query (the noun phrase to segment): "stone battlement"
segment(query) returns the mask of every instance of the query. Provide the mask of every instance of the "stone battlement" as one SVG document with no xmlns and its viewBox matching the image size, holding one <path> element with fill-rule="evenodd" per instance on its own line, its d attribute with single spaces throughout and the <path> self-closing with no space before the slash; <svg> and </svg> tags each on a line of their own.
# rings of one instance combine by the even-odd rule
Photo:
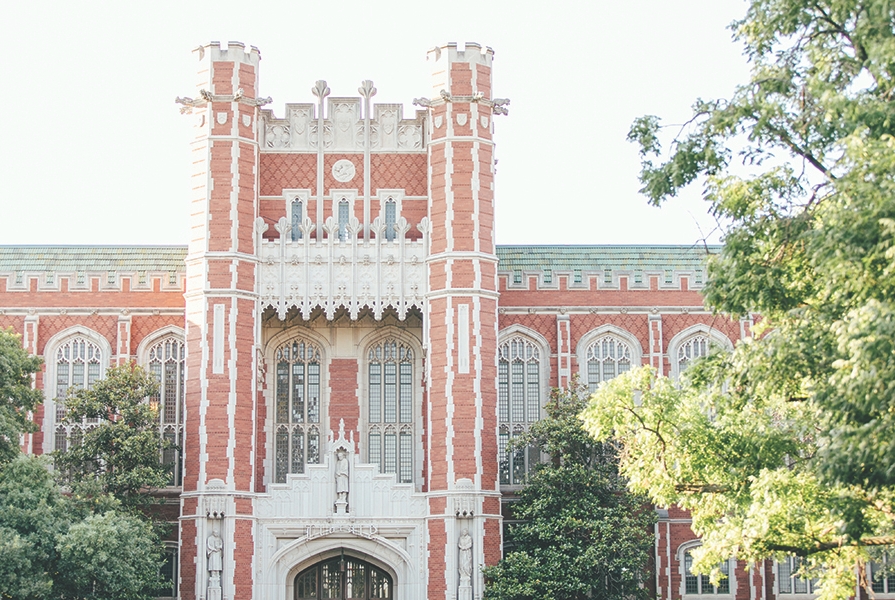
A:
<svg viewBox="0 0 895 600">
<path fill-rule="evenodd" d="M 237 41 L 228 41 L 226 47 L 222 47 L 220 42 L 216 41 L 212 41 L 207 44 L 201 45 L 194 50 L 198 55 L 199 61 L 204 60 L 207 53 L 211 62 L 220 61 L 239 62 L 258 66 L 261 57 L 259 49 L 254 46 L 250 46 L 247 52 L 245 48 L 245 44 Z"/>
</svg>

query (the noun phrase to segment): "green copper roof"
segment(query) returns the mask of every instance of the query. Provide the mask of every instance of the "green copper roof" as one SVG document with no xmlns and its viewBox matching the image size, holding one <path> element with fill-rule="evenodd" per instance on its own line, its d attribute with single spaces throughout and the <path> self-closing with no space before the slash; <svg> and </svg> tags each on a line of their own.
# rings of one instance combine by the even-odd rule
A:
<svg viewBox="0 0 895 600">
<path fill-rule="evenodd" d="M 635 271 L 657 271 L 668 270 L 693 271 L 703 269 L 708 255 L 717 253 L 722 246 L 679 246 L 667 245 L 645 246 L 572 245 L 564 246 L 543 246 L 514 245 L 510 246 L 498 246 L 496 250 L 500 271 L 604 271 L 608 270 Z"/>
<path fill-rule="evenodd" d="M 707 254 L 717 253 L 721 246 L 661 246 L 551 245 L 547 246 L 508 245 L 496 247 L 500 271 L 654 271 L 669 270 L 694 271 L 703 269 Z M 105 272 L 109 271 L 128 272 L 148 271 L 163 272 L 183 272 L 187 246 L 35 246 L 0 246 L 0 273 L 57 271 L 62 272 Z"/>
<path fill-rule="evenodd" d="M 149 271 L 154 272 L 181 272 L 185 270 L 184 261 L 187 250 L 186 246 L 0 246 L 0 273 L 19 272 L 45 272 L 49 271 L 68 272 L 106 272 L 110 271 L 127 272 Z"/>
</svg>

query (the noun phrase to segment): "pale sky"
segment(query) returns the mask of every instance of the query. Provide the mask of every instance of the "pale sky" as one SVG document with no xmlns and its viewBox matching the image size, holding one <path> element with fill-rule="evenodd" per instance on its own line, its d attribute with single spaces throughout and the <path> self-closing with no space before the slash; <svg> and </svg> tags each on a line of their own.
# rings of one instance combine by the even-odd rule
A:
<svg viewBox="0 0 895 600">
<path fill-rule="evenodd" d="M 215 2 L 5 1 L 0 8 L 0 36 L 5 46 L 0 71 L 0 244 L 186 244 L 191 122 L 179 113 L 174 97 L 194 95 L 196 61 L 191 50 L 204 42 L 236 40 L 261 49 L 260 96 L 272 96 L 275 115 L 283 116 L 286 102 L 314 102 L 310 89 L 317 79 L 326 79 L 334 96 L 354 96 L 361 80 L 372 79 L 379 92 L 373 101 L 404 103 L 406 115 L 413 114 L 412 98 L 431 93 L 426 51 L 439 43 L 475 41 L 494 48 L 494 96 L 511 98 L 510 116 L 495 118 L 497 242 L 503 244 L 693 244 L 714 229 L 698 184 L 660 210 L 649 206 L 639 193 L 637 148 L 625 140 L 631 122 L 639 115 L 657 114 L 667 123 L 683 123 L 695 98 L 725 98 L 748 75 L 745 60 L 726 26 L 745 12 L 745 0 L 438 1 L 410 2 L 219 0 Z"/>
</svg>

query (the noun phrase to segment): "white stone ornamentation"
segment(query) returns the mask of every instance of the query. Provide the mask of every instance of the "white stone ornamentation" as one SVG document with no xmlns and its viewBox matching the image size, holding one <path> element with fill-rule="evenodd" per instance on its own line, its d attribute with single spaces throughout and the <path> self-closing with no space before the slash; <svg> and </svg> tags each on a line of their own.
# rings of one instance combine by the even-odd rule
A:
<svg viewBox="0 0 895 600">
<path fill-rule="evenodd" d="M 332 171 L 332 175 L 337 182 L 344 183 L 351 181 L 356 176 L 356 167 L 349 159 L 340 159 L 333 164 Z"/>
</svg>

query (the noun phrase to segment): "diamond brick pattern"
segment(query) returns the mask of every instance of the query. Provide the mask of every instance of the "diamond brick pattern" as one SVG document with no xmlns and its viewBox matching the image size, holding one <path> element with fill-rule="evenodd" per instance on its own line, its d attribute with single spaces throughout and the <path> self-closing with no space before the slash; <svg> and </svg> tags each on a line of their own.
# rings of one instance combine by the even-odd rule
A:
<svg viewBox="0 0 895 600">
<path fill-rule="evenodd" d="M 38 351 L 42 356 L 46 351 L 46 342 L 53 336 L 71 327 L 80 326 L 93 330 L 105 338 L 114 352 L 117 341 L 117 317 L 104 315 L 41 315 L 38 327 Z M 47 362 L 52 357 L 46 357 Z"/>
<path fill-rule="evenodd" d="M 132 318 L 131 329 L 131 347 L 128 352 L 133 356 L 137 348 L 141 341 L 154 332 L 168 326 L 175 326 L 183 328 L 185 324 L 183 316 L 163 315 L 136 315 Z"/>
<path fill-rule="evenodd" d="M 648 316 L 644 314 L 589 314 L 587 315 L 574 315 L 570 316 L 571 326 L 571 348 L 574 355 L 579 341 L 590 332 L 602 326 L 611 324 L 632 334 L 639 340 L 644 354 L 648 354 L 649 344 Z"/>
<path fill-rule="evenodd" d="M 261 153 L 259 161 L 260 185 L 260 196 L 280 196 L 283 189 L 308 188 L 314 190 L 316 186 L 316 154 L 301 154 Z"/>
<path fill-rule="evenodd" d="M 556 351 L 557 340 L 556 325 L 556 316 L 552 314 L 503 314 L 499 316 L 499 331 L 514 325 L 519 325 L 533 330 L 539 333 L 546 338 L 550 346 L 551 353 Z"/>
<path fill-rule="evenodd" d="M 666 352 L 668 343 L 674 336 L 691 326 L 699 324 L 704 324 L 716 330 L 726 336 L 732 343 L 736 343 L 740 335 L 739 323 L 728 318 L 716 315 L 684 314 L 665 314 L 663 318 L 663 340 Z"/>
<path fill-rule="evenodd" d="M 375 194 L 377 188 L 390 189 L 404 189 L 407 196 L 427 196 L 427 154 L 371 154 L 371 188 Z"/>
</svg>

